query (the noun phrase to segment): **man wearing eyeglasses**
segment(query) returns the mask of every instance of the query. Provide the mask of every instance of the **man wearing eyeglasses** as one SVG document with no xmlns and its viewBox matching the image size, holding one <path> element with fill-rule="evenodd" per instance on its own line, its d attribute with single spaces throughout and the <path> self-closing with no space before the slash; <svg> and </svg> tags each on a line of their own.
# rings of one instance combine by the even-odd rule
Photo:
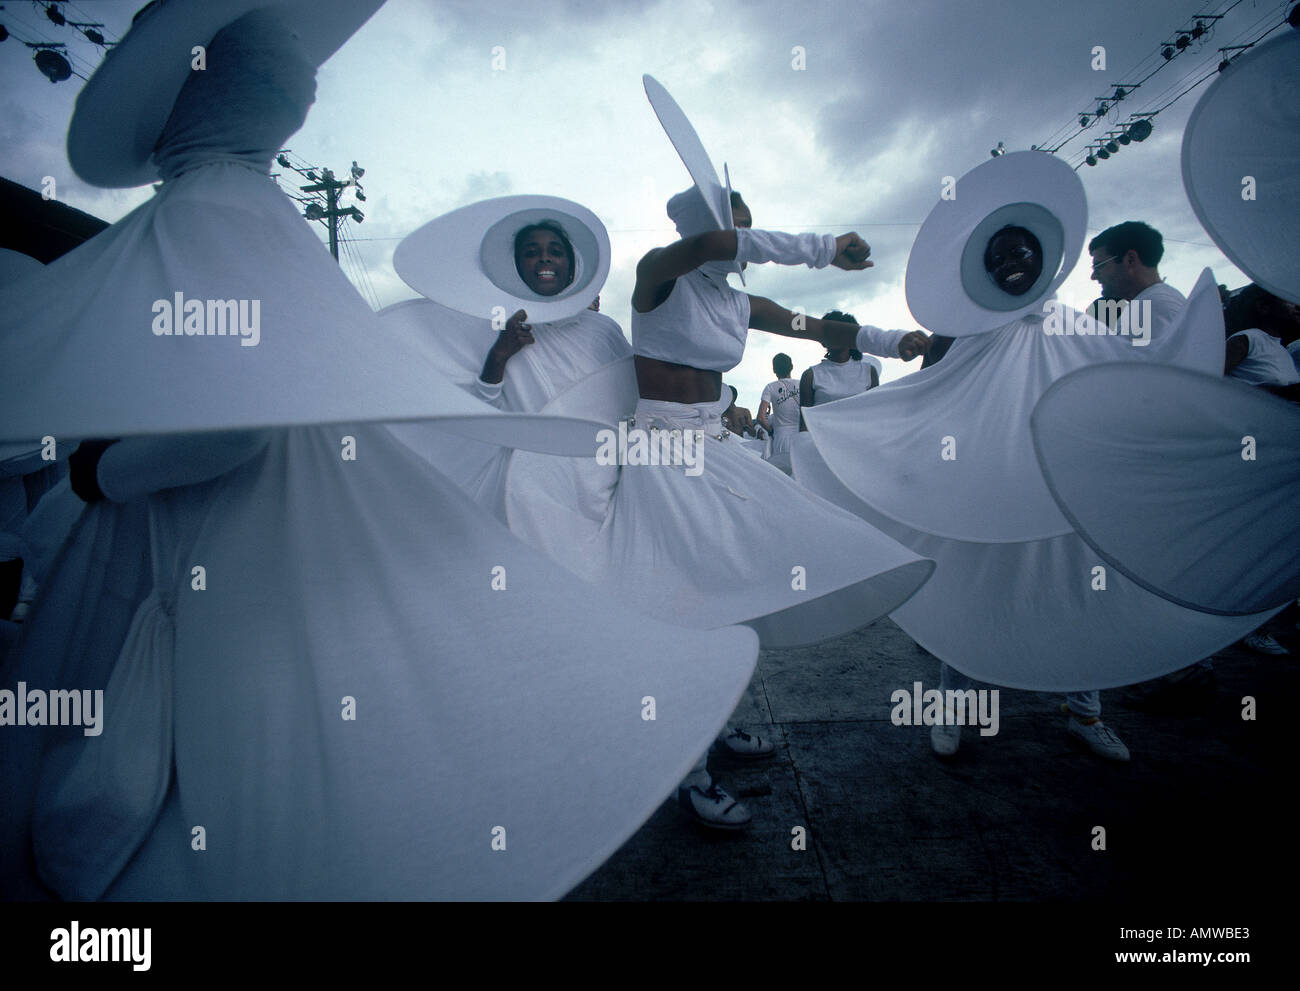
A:
<svg viewBox="0 0 1300 991">
<path fill-rule="evenodd" d="M 1128 221 L 1106 229 L 1089 242 L 1088 247 L 1092 260 L 1091 276 L 1101 287 L 1101 299 L 1095 304 L 1094 316 L 1106 323 L 1102 315 L 1118 316 L 1116 308 L 1097 305 L 1105 301 L 1125 301 L 1130 309 L 1136 304 L 1150 311 L 1141 315 L 1139 325 L 1147 328 L 1148 339 L 1159 340 L 1162 332 L 1187 303 L 1184 295 L 1163 281 L 1156 268 L 1163 255 L 1163 240 L 1160 233 L 1145 223 L 1138 221 Z"/>
</svg>

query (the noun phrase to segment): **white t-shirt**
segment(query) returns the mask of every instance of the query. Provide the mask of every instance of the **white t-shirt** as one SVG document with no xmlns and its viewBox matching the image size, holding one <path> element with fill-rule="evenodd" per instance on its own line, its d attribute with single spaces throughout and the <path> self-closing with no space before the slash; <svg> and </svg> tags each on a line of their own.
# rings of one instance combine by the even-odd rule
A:
<svg viewBox="0 0 1300 991">
<path fill-rule="evenodd" d="M 1186 298 L 1179 290 L 1162 281 L 1149 286 L 1134 297 L 1134 301 L 1151 300 L 1151 332 L 1154 339 L 1178 316 L 1186 305 Z"/>
<path fill-rule="evenodd" d="M 799 399 L 798 384 L 793 378 L 784 378 L 769 383 L 764 389 L 760 401 L 770 403 L 772 411 L 769 421 L 775 429 L 786 428 L 799 429 Z"/>
<path fill-rule="evenodd" d="M 1228 377 L 1233 377 L 1252 385 L 1286 386 L 1300 382 L 1300 377 L 1292 354 L 1282 346 L 1280 339 L 1272 336 L 1260 329 L 1248 329 L 1229 336 L 1228 340 L 1243 337 L 1250 343 L 1247 355 L 1242 361 L 1227 373 Z"/>
</svg>

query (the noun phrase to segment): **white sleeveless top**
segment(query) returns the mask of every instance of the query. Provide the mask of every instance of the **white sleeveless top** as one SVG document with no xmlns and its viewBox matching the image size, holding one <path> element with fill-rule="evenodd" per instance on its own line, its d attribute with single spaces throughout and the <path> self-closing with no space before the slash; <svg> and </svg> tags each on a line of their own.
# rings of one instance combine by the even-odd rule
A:
<svg viewBox="0 0 1300 991">
<path fill-rule="evenodd" d="M 826 359 L 812 367 L 813 379 L 813 405 L 820 405 L 855 395 L 868 390 L 871 386 L 871 369 L 875 367 L 879 377 L 880 365 L 875 359 L 864 355 L 862 360 L 856 361 L 851 359 L 843 363 L 836 363 Z"/>
<path fill-rule="evenodd" d="M 747 337 L 750 314 L 749 296 L 730 287 L 726 282 L 709 277 L 696 270 L 676 280 L 668 298 L 652 311 L 643 314 L 632 309 L 631 324 L 632 347 L 635 354 L 705 370 L 726 372 L 740 363 Z"/>
</svg>

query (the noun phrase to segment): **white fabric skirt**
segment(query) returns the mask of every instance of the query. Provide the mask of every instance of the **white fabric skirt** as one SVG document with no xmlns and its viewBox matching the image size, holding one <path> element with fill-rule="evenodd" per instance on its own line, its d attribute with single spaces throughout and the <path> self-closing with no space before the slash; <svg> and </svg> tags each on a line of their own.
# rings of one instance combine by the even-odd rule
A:
<svg viewBox="0 0 1300 991">
<path fill-rule="evenodd" d="M 90 506 L 59 558 L 1 683 L 106 690 L 102 734 L 85 737 L 80 727 L 8 727 L 0 778 L 4 890 L 38 892 L 37 874 L 61 897 L 155 899 L 538 899 L 559 897 L 598 866 L 659 806 L 721 729 L 752 675 L 758 640 L 750 630 L 685 631 L 642 615 L 601 588 L 585 585 L 524 545 L 378 424 L 278 432 L 262 455 L 210 483 L 170 490 L 133 503 Z M 358 441 L 355 463 L 338 457 L 342 430 Z M 192 589 L 190 568 L 206 568 L 206 590 Z"/>
<path fill-rule="evenodd" d="M 777 425 L 774 430 L 770 452 L 766 459 L 773 465 L 789 476 L 792 472 L 790 454 L 794 440 L 799 432 L 798 427 L 789 427 Z"/>
<path fill-rule="evenodd" d="M 1276 610 L 1247 616 L 1223 617 L 1183 608 L 1142 588 L 1113 568 L 1105 567 L 1105 588 L 1097 588 L 1095 568 L 1107 564 L 1075 534 L 1017 543 L 979 543 L 908 532 L 849 493 L 825 464 L 813 441 L 801 439 L 794 452 L 795 473 L 800 482 L 877 524 L 937 562 L 934 576 L 910 601 L 891 614 L 891 618 L 926 650 L 975 680 L 1024 690 L 1065 692 L 1112 688 L 1147 680 L 1187 666 L 1242 638 L 1267 620 Z"/>
<path fill-rule="evenodd" d="M 1038 404 L 1033 417 L 1034 439 L 1047 482 L 1064 512 L 1098 555 L 1146 588 L 1189 608 L 1222 613 L 1251 613 L 1289 603 L 1300 595 L 1300 409 L 1253 386 L 1178 369 L 1125 364 L 1079 370 L 1055 384 Z"/>
<path fill-rule="evenodd" d="M 685 465 L 608 465 L 514 452 L 506 484 L 507 517 L 512 530 L 583 578 L 615 592 L 621 600 L 665 621 L 702 630 L 742 622 L 758 631 L 764 646 L 798 646 L 817 642 L 861 627 L 904 603 L 927 578 L 933 564 L 863 522 L 802 488 L 770 465 L 752 456 L 720 424 L 726 401 L 692 405 L 641 400 L 636 402 L 630 359 L 558 398 L 546 410 L 584 409 L 594 419 L 618 418 L 635 401 L 632 429 L 703 431 L 696 475 Z"/>
</svg>

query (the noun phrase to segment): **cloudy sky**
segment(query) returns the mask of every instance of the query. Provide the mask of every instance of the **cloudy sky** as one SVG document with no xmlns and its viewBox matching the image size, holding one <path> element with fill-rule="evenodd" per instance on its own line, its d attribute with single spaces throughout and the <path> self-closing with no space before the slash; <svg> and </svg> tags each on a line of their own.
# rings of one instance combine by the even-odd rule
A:
<svg viewBox="0 0 1300 991">
<path fill-rule="evenodd" d="M 1283 19 L 1289 4 L 1278 0 L 1025 0 L 986 4 L 952 0 L 806 0 L 655 0 L 516 2 L 497 0 L 391 0 L 320 70 L 316 105 L 289 147 L 297 158 L 344 173 L 355 158 L 365 169 L 365 223 L 347 227 L 355 257 L 344 269 L 379 307 L 416 295 L 391 271 L 391 253 L 402 236 L 439 214 L 485 197 L 517 193 L 551 194 L 576 199 L 600 215 L 610 231 L 615 257 L 601 308 L 627 329 L 634 265 L 643 252 L 675 239 L 663 203 L 690 181 L 643 94 L 641 75 L 650 72 L 668 88 L 692 120 L 720 172 L 725 160 L 759 227 L 788 231 L 859 232 L 872 246 L 876 267 L 860 274 L 767 266 L 747 274 L 748 290 L 815 314 L 837 307 L 884 328 L 915 328 L 902 291 L 908 251 L 946 176 L 959 176 L 987 159 L 999 140 L 1011 152 L 1076 136 L 1057 153 L 1074 166 L 1105 130 L 1118 128 L 1134 112 L 1161 109 L 1219 63 L 1219 46 L 1251 42 Z M 66 41 L 79 71 L 88 75 L 100 54 L 70 28 L 53 26 L 37 3 L 9 1 L 0 14 L 12 37 L 0 45 L 0 175 L 34 188 L 54 175 L 60 200 L 112 221 L 149 197 L 150 190 L 105 191 L 86 186 L 72 174 L 62 147 L 80 78 L 52 85 L 38 73 L 22 40 Z M 1153 136 L 1093 168 L 1080 168 L 1089 202 L 1089 236 L 1124 219 L 1146 219 L 1166 236 L 1162 276 L 1185 292 L 1205 265 L 1231 287 L 1247 282 L 1201 230 L 1181 187 L 1179 152 L 1183 125 L 1207 82 L 1156 115 Z M 821 358 L 820 347 L 753 332 L 743 363 L 726 377 L 754 410 L 777 350 L 792 354 L 796 374 Z M 1226 13 L 1214 31 L 1155 73 L 1099 125 L 1081 131 L 1078 114 L 1164 63 L 1159 48 L 1208 13 Z M 121 37 L 142 0 L 84 0 L 59 5 L 69 20 L 103 22 L 106 37 Z M 1064 301 L 1083 307 L 1097 294 L 1081 264 L 1060 291 Z M 886 380 L 919 366 L 886 360 Z M 1105 70 L 1094 70 L 1096 45 L 1105 47 Z"/>
</svg>

